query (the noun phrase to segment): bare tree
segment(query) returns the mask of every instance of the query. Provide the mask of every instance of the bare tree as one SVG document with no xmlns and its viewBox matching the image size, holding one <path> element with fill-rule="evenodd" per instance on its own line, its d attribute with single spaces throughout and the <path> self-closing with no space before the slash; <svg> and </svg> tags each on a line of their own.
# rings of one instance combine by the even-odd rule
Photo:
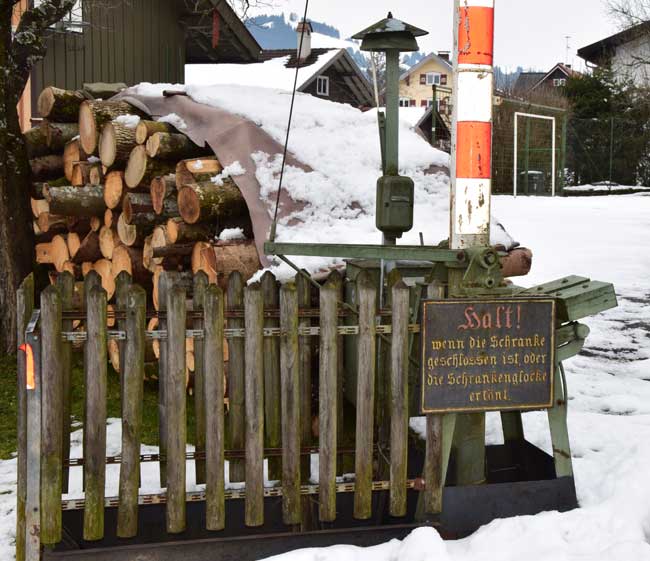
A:
<svg viewBox="0 0 650 561">
<path fill-rule="evenodd" d="M 650 0 L 607 0 L 607 4 L 610 15 L 619 25 L 622 30 L 633 29 L 636 41 L 632 47 L 624 45 L 620 48 L 624 51 L 624 56 L 619 58 L 624 61 L 621 64 L 628 69 L 630 76 L 640 77 L 647 83 L 650 79 L 650 55 L 648 55 L 650 42 Z M 639 40 L 643 41 L 645 45 L 640 47 Z"/>
<path fill-rule="evenodd" d="M 650 0 L 608 0 L 607 5 L 609 13 L 619 24 L 622 29 L 626 29 L 636 25 L 650 21 Z"/>
<path fill-rule="evenodd" d="M 238 14 L 241 19 L 246 20 L 249 16 L 249 12 L 251 8 L 273 8 L 278 4 L 271 0 L 228 0 L 228 2 Z"/>
<path fill-rule="evenodd" d="M 251 9 L 262 8 L 273 8 L 277 6 L 277 2 L 273 0 L 226 0 L 241 19 L 245 21 L 249 19 Z M 185 5 L 189 12 L 198 15 L 211 15 L 214 8 L 211 2 L 204 0 L 185 0 Z"/>
<path fill-rule="evenodd" d="M 379 106 L 383 103 L 384 91 L 386 87 L 386 58 L 385 53 L 372 51 L 368 56 L 368 64 L 367 68 L 368 78 L 371 83 L 375 91 L 376 102 Z"/>
<path fill-rule="evenodd" d="M 46 30 L 65 16 L 75 4 L 75 0 L 42 0 L 37 6 L 24 11 L 16 29 L 12 29 L 12 16 L 19 3 L 14 0 L 0 0 L 0 352 L 15 353 L 16 329 L 16 291 L 25 276 L 33 269 L 33 233 L 31 229 L 31 215 L 29 203 L 30 181 L 29 161 L 19 123 L 17 106 L 31 72 L 33 65 L 44 57 L 46 49 L 44 39 Z"/>
</svg>

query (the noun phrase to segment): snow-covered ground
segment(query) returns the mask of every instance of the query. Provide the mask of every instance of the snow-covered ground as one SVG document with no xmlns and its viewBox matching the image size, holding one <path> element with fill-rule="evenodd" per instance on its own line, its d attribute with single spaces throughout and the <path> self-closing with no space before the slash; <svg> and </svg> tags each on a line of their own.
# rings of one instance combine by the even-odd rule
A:
<svg viewBox="0 0 650 561">
<path fill-rule="evenodd" d="M 285 555 L 281 561 L 631 561 L 650 560 L 650 483 L 647 475 L 650 469 L 650 255 L 647 248 L 650 231 L 650 194 L 570 199 L 494 197 L 494 211 L 520 241 L 535 251 L 534 269 L 524 284 L 534 284 L 572 273 L 614 282 L 619 295 L 620 307 L 586 321 L 593 330 L 584 353 L 566 363 L 570 396 L 569 426 L 580 508 L 567 514 L 551 513 L 495 521 L 465 540 L 443 543 L 432 529 L 421 529 L 402 542 L 393 542 L 365 550 L 341 545 L 323 550 L 304 550 Z M 13 559 L 15 516 L 15 460 L 0 462 L 0 559 Z M 544 413 L 524 414 L 527 439 L 550 451 L 548 424 Z M 147 491 L 156 492 L 159 486 L 156 464 L 148 464 L 142 478 Z M 500 423 L 497 415 L 488 415 L 488 441 L 500 442 Z M 119 452 L 119 423 L 109 425 L 109 454 Z M 110 466 L 107 494 L 116 493 L 117 466 Z M 73 456 L 80 453 L 81 433 L 74 434 Z M 446 223 L 445 214 L 431 218 Z M 73 486 L 73 493 L 81 491 L 78 480 Z"/>
</svg>

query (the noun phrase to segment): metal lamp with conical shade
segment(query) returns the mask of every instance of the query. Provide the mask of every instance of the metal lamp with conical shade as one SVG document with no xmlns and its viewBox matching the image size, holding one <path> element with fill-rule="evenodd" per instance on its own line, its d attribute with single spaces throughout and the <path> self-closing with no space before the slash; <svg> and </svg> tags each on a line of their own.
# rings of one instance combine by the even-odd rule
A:
<svg viewBox="0 0 650 561">
<path fill-rule="evenodd" d="M 428 32 L 397 19 L 389 12 L 387 17 L 353 36 L 354 40 L 362 40 L 361 51 L 386 52 L 386 118 L 384 146 L 384 176 L 379 179 L 377 187 L 377 207 L 376 224 L 378 229 L 383 232 L 385 244 L 395 244 L 397 239 L 413 227 L 414 184 L 411 178 L 399 176 L 399 82 L 400 74 L 399 61 L 400 53 L 418 51 L 417 37 L 428 34 Z"/>
</svg>

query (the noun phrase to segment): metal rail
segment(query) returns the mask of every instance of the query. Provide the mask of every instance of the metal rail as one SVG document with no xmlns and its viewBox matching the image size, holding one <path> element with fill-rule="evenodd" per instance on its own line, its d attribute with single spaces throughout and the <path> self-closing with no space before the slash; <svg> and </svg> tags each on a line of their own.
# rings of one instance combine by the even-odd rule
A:
<svg viewBox="0 0 650 561">
<path fill-rule="evenodd" d="M 270 255 L 276 255 L 332 257 L 355 259 L 383 259 L 389 261 L 398 261 L 405 260 L 438 263 L 451 263 L 455 265 L 462 264 L 468 261 L 466 252 L 462 250 L 452 250 L 435 247 L 400 245 L 402 246 L 358 245 L 327 244 L 275 243 L 267 242 L 264 246 L 265 254 Z"/>
<path fill-rule="evenodd" d="M 88 333 L 81 331 L 79 332 L 62 332 L 62 340 L 68 342 L 86 342 Z M 245 328 L 239 329 L 225 329 L 224 334 L 227 339 L 241 338 L 245 338 Z M 161 331 L 148 331 L 144 334 L 148 340 L 167 340 L 167 331 L 163 330 Z M 298 331 L 299 336 L 320 336 L 320 327 L 315 327 L 301 327 Z M 338 335 L 359 335 L 359 326 L 338 326 Z M 122 331 L 113 330 L 107 332 L 108 338 L 114 340 L 126 340 L 126 332 Z M 278 337 L 283 334 L 281 328 L 263 328 L 264 337 Z M 392 326 L 389 324 L 376 325 L 376 333 L 379 335 L 385 335 L 392 334 Z M 203 339 L 204 335 L 204 330 L 186 330 L 186 338 Z M 420 333 L 420 324 L 413 324 L 409 326 L 409 333 Z"/>
<path fill-rule="evenodd" d="M 166 492 L 158 494 L 143 494 L 138 497 L 138 505 L 145 505 L 166 504 L 167 500 Z M 84 498 L 63 500 L 61 504 L 63 511 L 83 510 L 85 506 Z M 225 491 L 225 500 L 245 500 L 246 492 L 242 484 L 242 487 L 237 489 L 229 489 Z M 186 492 L 186 503 L 204 502 L 207 494 L 203 491 Z M 336 493 L 354 493 L 357 485 L 353 482 L 341 482 L 336 485 Z M 320 491 L 319 485 L 303 485 L 300 489 L 300 495 L 318 495 Z M 282 486 L 264 488 L 264 497 L 282 497 L 283 493 Z M 372 483 L 372 492 L 390 491 L 390 481 L 376 481 Z M 106 497 L 105 502 L 105 508 L 116 508 L 120 505 L 119 497 Z M 423 482 L 418 479 L 406 481 L 406 489 L 422 488 Z"/>
</svg>

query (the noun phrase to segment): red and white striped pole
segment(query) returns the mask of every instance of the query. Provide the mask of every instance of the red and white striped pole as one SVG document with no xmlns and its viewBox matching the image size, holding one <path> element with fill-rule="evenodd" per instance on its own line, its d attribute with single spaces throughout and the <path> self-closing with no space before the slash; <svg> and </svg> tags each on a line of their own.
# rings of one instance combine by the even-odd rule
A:
<svg viewBox="0 0 650 561">
<path fill-rule="evenodd" d="M 493 74 L 494 20 L 494 0 L 454 0 L 454 75 L 452 128 L 451 199 L 451 249 L 457 249 L 489 245 L 491 180 Z"/>
<path fill-rule="evenodd" d="M 494 0 L 454 0 L 454 81 L 453 98 L 451 178 L 451 220 L 450 249 L 464 249 L 478 246 L 487 247 L 490 241 L 492 101 L 493 95 Z M 458 485 L 477 485 L 485 482 L 485 413 L 456 415 L 453 446 L 456 451 L 455 478 Z M 461 289 L 463 270 L 449 269 L 449 296 L 454 297 L 465 295 Z"/>
</svg>

